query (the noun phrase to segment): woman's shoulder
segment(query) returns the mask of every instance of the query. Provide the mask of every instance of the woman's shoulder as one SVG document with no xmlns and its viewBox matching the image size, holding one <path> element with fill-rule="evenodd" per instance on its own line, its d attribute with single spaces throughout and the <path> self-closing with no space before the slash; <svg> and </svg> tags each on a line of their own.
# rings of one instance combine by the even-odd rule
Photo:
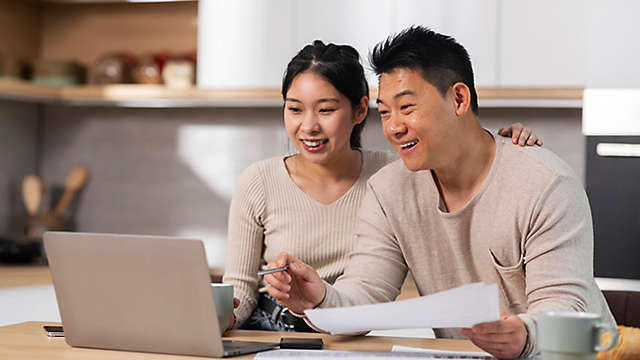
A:
<svg viewBox="0 0 640 360">
<path fill-rule="evenodd" d="M 237 182 L 238 188 L 251 187 L 265 182 L 265 179 L 278 177 L 282 171 L 281 167 L 283 166 L 283 156 L 278 156 L 254 162 L 244 169 L 238 178 Z"/>
</svg>

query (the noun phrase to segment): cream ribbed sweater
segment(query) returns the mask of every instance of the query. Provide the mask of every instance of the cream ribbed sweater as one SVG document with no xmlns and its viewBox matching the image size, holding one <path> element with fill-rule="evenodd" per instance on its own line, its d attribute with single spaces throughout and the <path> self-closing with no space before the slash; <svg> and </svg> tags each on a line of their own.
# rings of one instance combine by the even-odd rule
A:
<svg viewBox="0 0 640 360">
<path fill-rule="evenodd" d="M 238 326 L 246 320 L 255 308 L 260 281 L 256 273 L 269 262 L 274 261 L 280 252 L 286 251 L 314 267 L 325 281 L 332 283 L 343 273 L 347 260 L 347 256 L 355 243 L 353 235 L 358 213 L 365 192 L 367 179 L 382 167 L 397 158 L 394 153 L 363 151 L 362 169 L 359 178 L 343 196 L 329 205 L 319 203 L 302 191 L 290 178 L 282 157 L 272 158 L 255 163 L 246 169 L 240 177 L 231 203 L 228 228 L 228 249 L 223 282 L 234 284 L 234 295 L 242 301 L 236 312 Z"/>
<path fill-rule="evenodd" d="M 509 139 L 496 137 L 496 154 L 490 171 L 480 188 L 463 208 L 451 213 L 443 211 L 440 195 L 430 171 L 410 172 L 400 160 L 390 164 L 371 177 L 355 231 L 357 242 L 344 273 L 333 286 L 327 285 L 327 292 L 322 307 L 344 306 L 394 300 L 399 292 L 407 271 L 411 272 L 421 296 L 475 282 L 497 283 L 501 310 L 519 315 L 527 327 L 529 336 L 523 355 L 529 356 L 537 351 L 536 317 L 539 312 L 547 310 L 566 310 L 595 312 L 601 314 L 605 322 L 616 324 L 593 277 L 593 236 L 590 208 L 584 189 L 570 167 L 548 150 L 541 148 L 512 146 Z M 438 337 L 461 337 L 459 329 L 435 329 Z"/>
</svg>

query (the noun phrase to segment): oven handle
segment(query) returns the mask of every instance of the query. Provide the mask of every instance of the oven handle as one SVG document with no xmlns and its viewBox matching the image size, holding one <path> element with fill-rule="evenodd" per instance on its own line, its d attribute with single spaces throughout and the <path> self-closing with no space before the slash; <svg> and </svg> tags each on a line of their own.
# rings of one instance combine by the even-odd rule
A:
<svg viewBox="0 0 640 360">
<path fill-rule="evenodd" d="M 597 155 L 605 157 L 640 157 L 640 144 L 614 143 L 598 143 L 596 147 L 596 151 Z"/>
</svg>

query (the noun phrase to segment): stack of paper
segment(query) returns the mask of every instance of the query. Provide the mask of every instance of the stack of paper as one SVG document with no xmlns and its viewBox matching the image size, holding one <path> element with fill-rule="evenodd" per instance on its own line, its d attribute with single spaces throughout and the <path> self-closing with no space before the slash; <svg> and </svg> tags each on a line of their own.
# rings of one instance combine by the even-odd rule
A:
<svg viewBox="0 0 640 360">
<path fill-rule="evenodd" d="M 332 334 L 346 334 L 377 330 L 422 328 L 449 328 L 472 327 L 474 324 L 499 320 L 499 313 L 498 292 L 496 284 L 487 285 L 482 283 L 474 283 L 434 294 L 413 299 L 377 304 L 348 307 L 306 310 L 305 313 L 310 321 L 317 327 Z"/>
</svg>

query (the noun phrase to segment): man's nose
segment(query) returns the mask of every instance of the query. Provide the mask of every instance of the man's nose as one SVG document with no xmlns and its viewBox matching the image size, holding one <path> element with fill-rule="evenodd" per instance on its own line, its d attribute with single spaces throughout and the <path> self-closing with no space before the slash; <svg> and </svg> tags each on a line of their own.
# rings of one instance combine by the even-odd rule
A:
<svg viewBox="0 0 640 360">
<path fill-rule="evenodd" d="M 403 121 L 397 116 L 392 116 L 389 120 L 387 124 L 387 132 L 391 135 L 397 138 L 399 138 L 403 136 L 403 135 L 407 133 L 407 128 Z"/>
</svg>

